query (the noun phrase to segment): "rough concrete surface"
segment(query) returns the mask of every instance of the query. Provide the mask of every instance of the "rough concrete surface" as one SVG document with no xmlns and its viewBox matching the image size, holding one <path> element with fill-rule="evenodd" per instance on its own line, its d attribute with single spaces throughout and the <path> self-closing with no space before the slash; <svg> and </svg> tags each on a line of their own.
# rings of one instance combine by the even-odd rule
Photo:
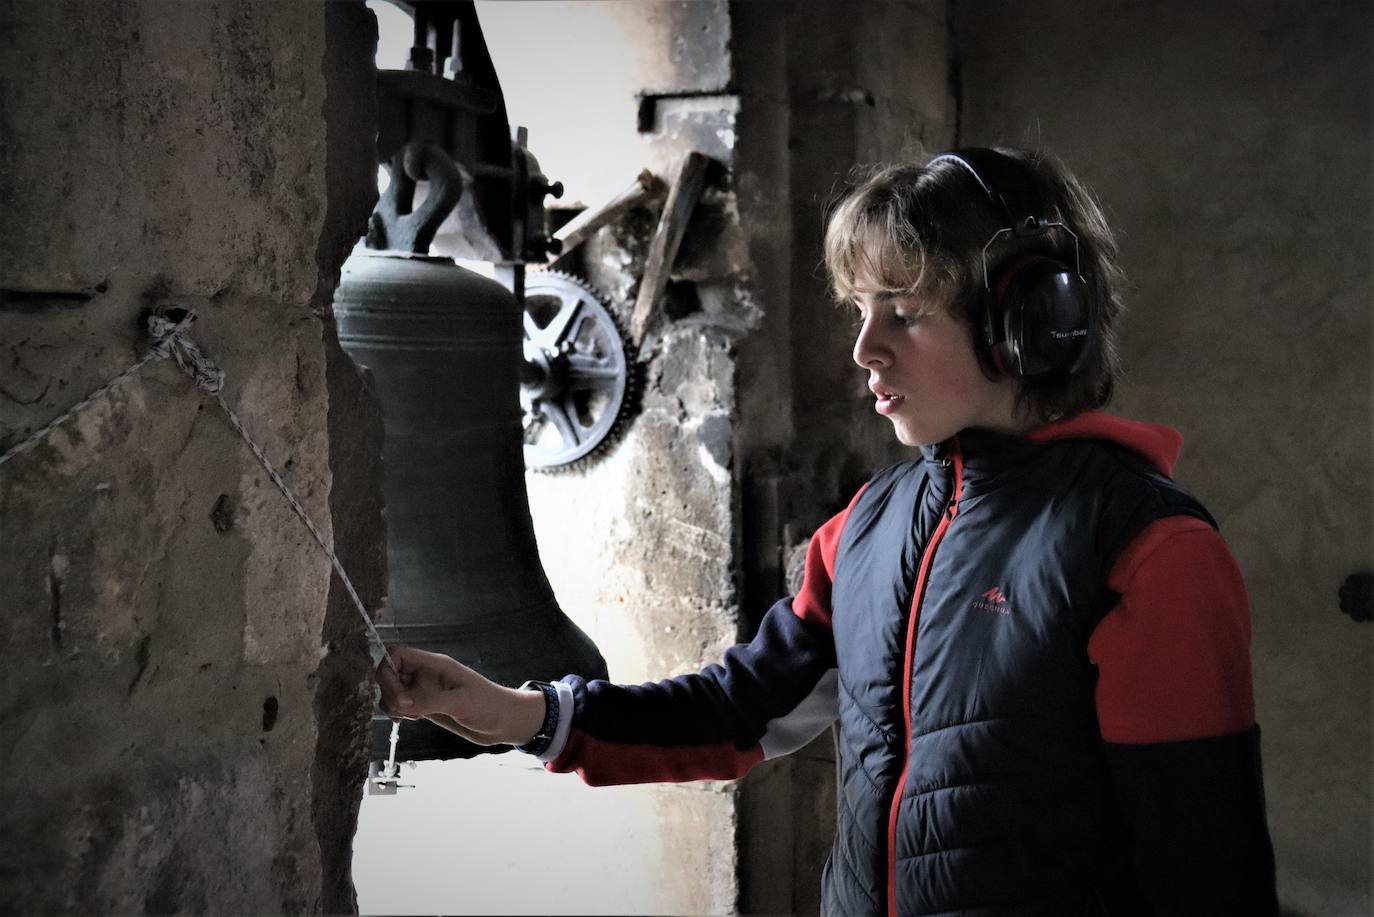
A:
<svg viewBox="0 0 1374 917">
<path fill-rule="evenodd" d="M 1132 280 L 1122 351 L 1128 373 L 1115 409 L 1125 415 L 1176 425 L 1186 437 L 1178 478 L 1212 510 L 1245 575 L 1253 611 L 1257 716 L 1262 730 L 1266 792 L 1282 904 L 1295 915 L 1368 914 L 1371 904 L 1371 694 L 1374 630 L 1339 613 L 1335 593 L 1347 575 L 1374 565 L 1371 358 L 1371 43 L 1374 15 L 1366 3 L 1122 4 L 1098 11 L 1070 1 L 1025 6 L 1001 2 L 970 7 L 962 25 L 965 141 L 1042 145 L 1060 155 L 1096 188 L 1120 234 L 1125 267 Z"/>
<path fill-rule="evenodd" d="M 821 243 L 826 207 L 841 192 L 854 167 L 907 159 L 921 149 L 945 147 L 952 137 L 954 113 L 946 77 L 950 52 L 944 3 L 876 3 L 868 16 L 856 17 L 845 3 L 804 3 L 805 13 L 755 23 L 758 44 L 779 30 L 787 36 L 783 77 L 787 91 L 787 140 L 792 249 L 786 304 L 775 297 L 764 308 L 786 310 L 790 326 L 793 438 L 786 461 L 796 470 L 801 504 L 787 515 L 811 529 L 844 506 L 872 471 L 903 456 L 887 422 L 873 413 L 865 375 L 851 361 L 853 334 L 850 316 L 835 305 L 825 283 Z"/>
<path fill-rule="evenodd" d="M 3 752 L 0 909 L 19 912 L 297 912 L 346 905 L 351 889 L 323 886 L 327 863 L 316 831 L 320 753 L 315 692 L 322 658 L 329 565 L 223 417 L 170 363 L 155 363 L 0 470 L 3 642 L 11 654 L 0 684 L 0 719 L 11 738 Z M 0 7 L 0 194 L 8 208 L 0 233 L 0 445 L 10 445 L 131 363 L 147 347 L 135 319 L 144 306 L 176 302 L 200 310 L 190 334 L 227 374 L 226 399 L 296 487 L 302 503 L 329 536 L 332 485 L 326 345 L 319 317 L 342 235 L 366 216 L 366 201 L 329 201 L 325 147 L 343 115 L 326 131 L 323 53 L 333 39 L 323 4 L 8 3 Z"/>
<path fill-rule="evenodd" d="M 673 94 L 718 93 L 727 89 L 731 78 L 730 20 L 727 0 L 655 0 L 649 3 L 609 5 L 608 16 L 619 23 L 631 39 L 625 46 L 636 62 L 632 83 L 638 92 L 645 94 Z"/>
</svg>

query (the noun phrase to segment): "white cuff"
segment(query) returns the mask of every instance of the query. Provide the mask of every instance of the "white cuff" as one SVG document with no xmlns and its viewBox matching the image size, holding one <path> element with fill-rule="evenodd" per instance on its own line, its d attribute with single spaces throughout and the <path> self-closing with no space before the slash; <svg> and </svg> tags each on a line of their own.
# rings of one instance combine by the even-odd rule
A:
<svg viewBox="0 0 1374 917">
<path fill-rule="evenodd" d="M 559 715 L 553 738 L 545 751 L 537 756 L 538 760 L 547 763 L 558 757 L 566 745 L 571 729 L 574 705 L 574 698 L 571 686 L 561 681 L 551 683 L 557 692 L 559 704 Z"/>
</svg>

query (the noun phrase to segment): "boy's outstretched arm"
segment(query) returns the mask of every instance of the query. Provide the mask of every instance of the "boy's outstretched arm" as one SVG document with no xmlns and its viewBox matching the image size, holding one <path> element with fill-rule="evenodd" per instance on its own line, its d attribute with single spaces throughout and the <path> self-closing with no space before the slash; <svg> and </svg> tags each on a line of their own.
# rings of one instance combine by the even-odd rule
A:
<svg viewBox="0 0 1374 917">
<path fill-rule="evenodd" d="M 1150 525 L 1118 559 L 1108 583 L 1121 598 L 1089 640 L 1089 656 L 1098 667 L 1097 710 L 1116 796 L 1132 833 L 1134 882 L 1154 914 L 1276 915 L 1277 911 L 1273 855 L 1266 822 L 1258 727 L 1255 722 L 1250 659 L 1250 611 L 1240 571 L 1219 535 L 1206 522 L 1175 516 Z"/>
<path fill-rule="evenodd" d="M 830 626 L 830 591 L 836 549 L 848 510 L 823 525 L 810 540 L 803 586 L 797 595 L 774 605 L 753 641 L 729 649 L 723 662 L 701 672 L 649 684 L 628 687 L 570 676 L 556 684 L 558 730 L 539 756 L 553 772 L 577 771 L 589 785 L 738 778 L 758 762 L 799 749 L 831 724 L 836 716 L 836 661 Z M 384 661 L 377 670 L 384 711 L 393 716 L 428 719 L 479 745 L 527 745 L 546 723 L 545 693 L 500 686 L 447 656 L 405 647 L 392 647 L 395 671 Z"/>
<path fill-rule="evenodd" d="M 847 509 L 824 524 L 810 539 L 803 585 L 796 596 L 776 604 L 765 617 L 753 641 L 729 649 L 722 664 L 676 678 L 634 686 L 569 677 L 558 687 L 572 725 L 565 744 L 550 747 L 543 757 L 552 772 L 578 772 L 589 785 L 738 778 L 759 762 L 802 748 L 835 720 L 837 705 L 836 657 L 830 626 L 830 603 L 835 551 L 848 514 Z"/>
<path fill-rule="evenodd" d="M 563 680 L 571 687 L 572 728 L 564 748 L 554 750 L 548 769 L 559 772 L 576 771 L 591 785 L 739 778 L 760 761 L 799 749 L 831 724 L 836 714 L 835 652 L 829 635 L 797 617 L 792 601 L 782 601 L 770 609 L 753 641 L 729 649 L 722 664 L 712 665 L 700 672 L 634 687 L 572 677 Z"/>
</svg>

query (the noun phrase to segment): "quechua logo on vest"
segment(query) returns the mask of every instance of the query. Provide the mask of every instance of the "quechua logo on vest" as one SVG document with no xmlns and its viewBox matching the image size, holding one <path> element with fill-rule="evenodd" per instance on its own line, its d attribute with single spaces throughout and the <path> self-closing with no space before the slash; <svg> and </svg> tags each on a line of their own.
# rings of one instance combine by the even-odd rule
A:
<svg viewBox="0 0 1374 917">
<path fill-rule="evenodd" d="M 1012 611 L 1009 601 L 999 587 L 993 586 L 982 593 L 980 597 L 972 602 L 972 607 L 979 610 L 993 612 L 1004 615 L 1010 615 Z"/>
</svg>

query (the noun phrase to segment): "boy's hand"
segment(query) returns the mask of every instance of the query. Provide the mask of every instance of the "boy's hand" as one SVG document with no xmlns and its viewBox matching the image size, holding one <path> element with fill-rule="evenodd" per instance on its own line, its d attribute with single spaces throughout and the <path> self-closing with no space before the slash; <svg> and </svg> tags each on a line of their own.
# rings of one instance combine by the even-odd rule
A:
<svg viewBox="0 0 1374 917">
<path fill-rule="evenodd" d="M 381 708 L 387 715 L 408 719 L 425 718 L 476 744 L 485 746 L 499 744 L 523 745 L 531 740 L 543 722 L 545 701 L 542 692 L 517 690 L 496 684 L 448 656 L 408 647 L 390 647 L 388 651 L 395 669 L 383 659 L 376 672 L 382 693 Z"/>
</svg>

